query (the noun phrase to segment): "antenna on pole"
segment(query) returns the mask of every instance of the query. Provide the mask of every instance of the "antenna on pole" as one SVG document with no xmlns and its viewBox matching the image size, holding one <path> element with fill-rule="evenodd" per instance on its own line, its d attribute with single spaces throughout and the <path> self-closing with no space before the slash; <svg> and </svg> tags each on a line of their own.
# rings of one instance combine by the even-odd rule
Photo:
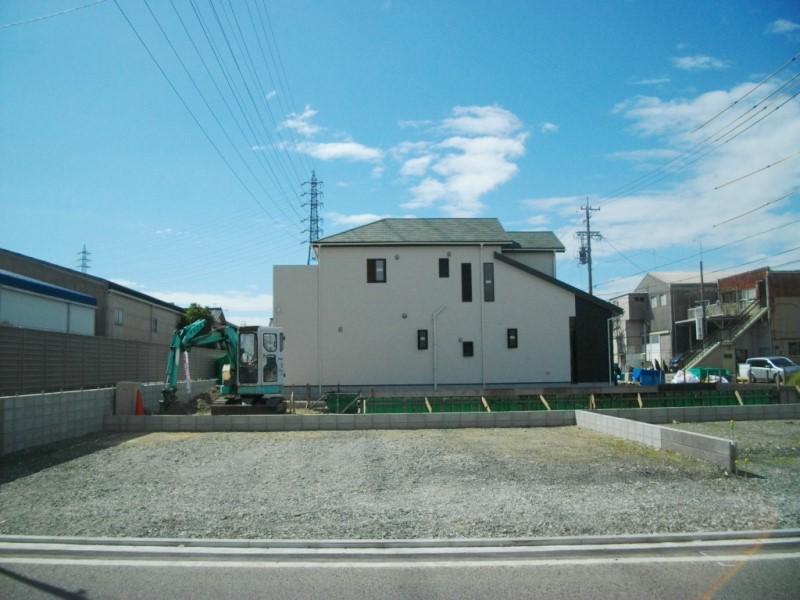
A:
<svg viewBox="0 0 800 600">
<path fill-rule="evenodd" d="M 591 213 L 600 210 L 599 208 L 591 207 L 587 196 L 585 205 L 581 209 L 585 214 L 584 220 L 585 230 L 576 232 L 581 241 L 578 257 L 580 264 L 588 264 L 588 293 L 593 296 L 592 265 L 592 254 L 591 243 L 593 238 L 599 240 L 603 238 L 599 232 L 591 230 Z"/>
<path fill-rule="evenodd" d="M 87 273 L 91 259 L 88 257 L 92 254 L 87 251 L 86 245 L 84 243 L 82 250 L 78 254 L 78 263 L 77 268 L 79 268 L 82 273 Z"/>
<path fill-rule="evenodd" d="M 314 169 L 312 172 L 311 179 L 301 184 L 304 186 L 309 185 L 309 191 L 303 193 L 302 196 L 308 196 L 310 200 L 301 206 L 310 206 L 309 217 L 302 220 L 310 225 L 302 233 L 309 233 L 308 244 L 308 253 L 307 264 L 310 265 L 312 260 L 312 245 L 322 236 L 322 223 L 323 219 L 319 216 L 319 209 L 323 204 L 320 199 L 323 195 L 320 188 L 324 182 L 317 179 Z"/>
</svg>

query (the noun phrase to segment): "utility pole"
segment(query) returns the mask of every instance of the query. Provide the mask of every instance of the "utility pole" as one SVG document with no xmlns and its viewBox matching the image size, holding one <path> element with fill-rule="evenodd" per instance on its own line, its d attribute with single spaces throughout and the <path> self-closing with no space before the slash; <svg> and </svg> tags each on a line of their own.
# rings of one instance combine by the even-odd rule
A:
<svg viewBox="0 0 800 600">
<path fill-rule="evenodd" d="M 585 230 L 576 232 L 581 241 L 581 246 L 579 250 L 579 260 L 580 264 L 588 264 L 588 293 L 593 296 L 592 265 L 592 256 L 591 243 L 593 238 L 599 240 L 603 238 L 599 232 L 591 230 L 591 212 L 600 210 L 599 208 L 591 207 L 587 196 L 585 205 L 581 209 L 585 214 L 584 220 Z"/>
<path fill-rule="evenodd" d="M 703 259 L 703 255 L 702 240 L 700 240 L 700 284 L 701 320 L 701 328 L 700 332 L 702 347 L 705 348 L 706 328 L 706 307 L 704 297 L 704 282 Z"/>
<path fill-rule="evenodd" d="M 82 273 L 87 273 L 91 261 L 88 257 L 92 254 L 87 251 L 86 245 L 84 243 L 82 250 L 78 254 L 79 259 L 77 267 L 79 268 Z"/>
<path fill-rule="evenodd" d="M 310 207 L 309 217 L 302 220 L 309 223 L 309 227 L 302 232 L 309 234 L 308 245 L 308 253 L 307 264 L 310 265 L 312 258 L 312 245 L 322 236 L 322 219 L 319 215 L 319 208 L 323 205 L 320 199 L 323 194 L 320 189 L 323 182 L 317 179 L 315 172 L 312 169 L 312 175 L 310 180 L 303 183 L 303 186 L 309 185 L 309 191 L 302 194 L 309 197 L 309 201 L 301 205 Z"/>
</svg>

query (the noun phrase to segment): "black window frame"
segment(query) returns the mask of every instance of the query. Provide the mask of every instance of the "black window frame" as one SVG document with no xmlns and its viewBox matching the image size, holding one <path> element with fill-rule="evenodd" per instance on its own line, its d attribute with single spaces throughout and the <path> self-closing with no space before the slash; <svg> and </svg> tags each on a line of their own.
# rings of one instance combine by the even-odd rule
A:
<svg viewBox="0 0 800 600">
<path fill-rule="evenodd" d="M 417 350 L 427 350 L 429 346 L 428 341 L 428 329 L 417 329 Z"/>
<path fill-rule="evenodd" d="M 474 357 L 474 341 L 462 341 L 462 357 Z"/>
<path fill-rule="evenodd" d="M 439 258 L 438 268 L 439 278 L 449 278 L 450 274 L 450 263 L 449 258 L 445 257 L 446 258 Z"/>
<path fill-rule="evenodd" d="M 387 283 L 387 260 L 384 258 L 367 258 L 367 283 Z M 377 265 L 382 262 L 382 279 L 378 279 L 378 270 Z"/>
<path fill-rule="evenodd" d="M 494 263 L 490 262 L 484 262 L 483 267 L 484 302 L 495 302 L 495 286 L 494 267 Z"/>
<path fill-rule="evenodd" d="M 472 267 L 471 263 L 461 263 L 461 288 L 462 302 L 472 302 L 473 297 L 472 294 Z"/>
<path fill-rule="evenodd" d="M 514 349 L 518 348 L 518 344 L 519 340 L 518 335 L 518 328 L 507 328 L 507 349 Z"/>
</svg>

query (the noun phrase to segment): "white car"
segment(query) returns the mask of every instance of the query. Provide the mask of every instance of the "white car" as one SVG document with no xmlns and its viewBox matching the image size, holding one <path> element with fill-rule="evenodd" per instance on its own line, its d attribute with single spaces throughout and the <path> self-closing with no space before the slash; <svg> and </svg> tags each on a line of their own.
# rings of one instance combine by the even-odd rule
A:
<svg viewBox="0 0 800 600">
<path fill-rule="evenodd" d="M 767 382 L 783 383 L 792 374 L 800 371 L 800 365 L 798 365 L 786 357 L 757 357 L 755 358 L 748 358 L 746 362 L 749 372 L 749 378 L 751 382 L 756 382 L 760 381 Z"/>
</svg>

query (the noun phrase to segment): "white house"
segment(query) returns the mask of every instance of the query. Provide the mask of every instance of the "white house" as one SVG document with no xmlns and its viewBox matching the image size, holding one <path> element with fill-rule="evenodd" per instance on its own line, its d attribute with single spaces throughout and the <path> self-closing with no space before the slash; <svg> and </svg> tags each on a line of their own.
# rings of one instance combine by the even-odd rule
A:
<svg viewBox="0 0 800 600">
<path fill-rule="evenodd" d="M 565 249 L 552 232 L 506 232 L 497 219 L 385 219 L 319 240 L 314 246 L 319 264 L 310 266 L 274 266 L 274 324 L 285 328 L 286 340 L 286 384 L 353 387 L 408 386 L 434 388 L 441 386 L 502 387 L 530 384 L 609 381 L 609 319 L 621 309 L 555 279 L 555 253 Z"/>
</svg>

